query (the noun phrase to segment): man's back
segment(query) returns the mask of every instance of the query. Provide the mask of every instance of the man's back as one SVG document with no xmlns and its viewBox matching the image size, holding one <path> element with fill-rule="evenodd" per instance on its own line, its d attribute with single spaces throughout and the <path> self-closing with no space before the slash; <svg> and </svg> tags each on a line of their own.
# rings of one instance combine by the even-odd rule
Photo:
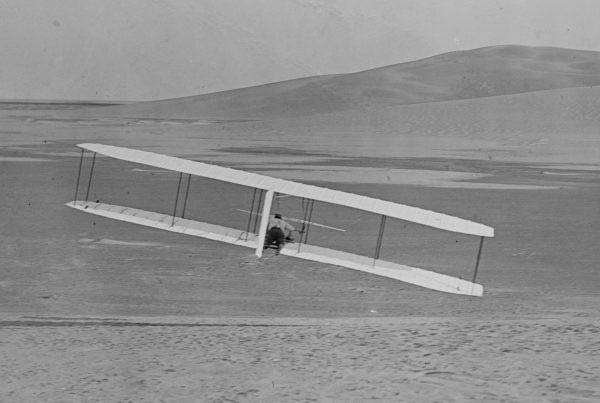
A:
<svg viewBox="0 0 600 403">
<path fill-rule="evenodd" d="M 270 215 L 268 229 L 275 228 L 279 228 L 283 231 L 291 231 L 295 230 L 295 228 L 282 219 L 282 217 L 278 215 L 273 215 L 275 216 L 271 216 Z"/>
</svg>

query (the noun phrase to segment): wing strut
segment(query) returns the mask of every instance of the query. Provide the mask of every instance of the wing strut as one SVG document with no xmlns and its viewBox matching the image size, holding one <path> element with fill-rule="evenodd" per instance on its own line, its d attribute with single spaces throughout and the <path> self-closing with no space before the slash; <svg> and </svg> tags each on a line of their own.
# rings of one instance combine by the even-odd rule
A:
<svg viewBox="0 0 600 403">
<path fill-rule="evenodd" d="M 312 215 L 315 201 L 312 199 L 304 199 L 303 197 L 302 201 L 304 207 L 304 201 L 307 200 L 306 206 L 304 209 L 304 213 L 302 225 L 302 230 L 300 233 L 300 238 L 298 244 L 298 249 L 297 251 L 299 254 L 301 247 L 304 236 L 304 243 L 307 244 L 307 242 L 310 225 L 312 221 Z"/>
<path fill-rule="evenodd" d="M 382 243 L 385 227 L 387 216 L 383 215 L 382 214 L 381 218 L 378 237 L 376 245 L 376 247 L 374 255 L 374 262 L 375 264 L 375 260 L 379 259 Z"/>
<path fill-rule="evenodd" d="M 256 215 L 254 219 L 253 233 L 258 234 L 257 229 L 257 228 L 259 221 L 260 214 L 259 213 L 263 199 L 265 195 L 265 190 L 263 189 L 259 189 L 259 195 L 258 202 L 256 206 Z"/>
<path fill-rule="evenodd" d="M 310 207 L 307 224 L 306 231 L 304 239 L 304 243 L 307 244 L 308 237 L 311 223 L 312 223 L 313 207 L 314 209 L 315 200 L 313 199 L 314 200 L 310 200 Z"/>
<path fill-rule="evenodd" d="M 475 283 L 478 271 L 479 263 L 480 265 L 480 260 L 482 252 L 484 237 L 482 236 L 481 235 L 480 240 L 479 247 L 477 255 L 475 267 L 474 272 L 473 281 L 471 282 Z"/>
<path fill-rule="evenodd" d="M 247 241 L 250 230 L 254 213 L 254 207 L 256 198 L 257 188 L 254 188 L 252 200 L 249 217 L 247 225 L 247 227 L 245 239 L 246 239 Z"/>
<path fill-rule="evenodd" d="M 79 164 L 78 173 L 76 182 L 75 191 L 74 201 L 76 202 L 77 200 L 79 186 L 80 182 L 82 166 L 83 162 L 83 158 L 85 150 L 82 147 L 81 152 L 81 154 Z"/>
<path fill-rule="evenodd" d="M 189 191 L 191 179 L 191 174 L 188 174 L 188 178 L 187 182 L 185 195 L 183 208 L 181 218 L 185 218 L 185 214 L 187 203 Z"/>
<path fill-rule="evenodd" d="M 90 190 L 93 172 L 95 164 L 96 157 L 97 153 L 95 152 L 94 152 L 91 166 L 90 171 L 87 188 L 85 201 L 88 201 L 89 197 Z"/>
<path fill-rule="evenodd" d="M 274 190 L 268 190 L 266 193 L 263 206 L 259 229 L 258 237 L 256 247 L 256 254 L 259 258 L 262 256 L 267 228 L 270 215 L 270 212 L 274 194 Z"/>
<path fill-rule="evenodd" d="M 173 226 L 175 221 L 175 219 L 178 203 L 181 184 L 183 173 L 180 172 L 178 182 L 174 207 L 172 217 L 171 226 Z"/>
</svg>

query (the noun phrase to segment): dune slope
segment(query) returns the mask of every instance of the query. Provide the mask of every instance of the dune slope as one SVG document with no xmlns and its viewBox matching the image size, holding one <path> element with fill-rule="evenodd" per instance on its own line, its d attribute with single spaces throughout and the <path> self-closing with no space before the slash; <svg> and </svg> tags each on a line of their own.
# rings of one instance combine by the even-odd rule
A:
<svg viewBox="0 0 600 403">
<path fill-rule="evenodd" d="M 311 77 L 210 94 L 95 109 L 92 113 L 111 116 L 194 119 L 245 119 L 260 120 L 278 117 L 303 116 L 340 111 L 362 109 L 366 107 L 400 105 L 494 96 L 562 88 L 595 86 L 600 84 L 600 52 L 544 47 L 530 47 L 507 45 L 448 53 L 417 61 L 392 65 L 355 73 Z"/>
</svg>

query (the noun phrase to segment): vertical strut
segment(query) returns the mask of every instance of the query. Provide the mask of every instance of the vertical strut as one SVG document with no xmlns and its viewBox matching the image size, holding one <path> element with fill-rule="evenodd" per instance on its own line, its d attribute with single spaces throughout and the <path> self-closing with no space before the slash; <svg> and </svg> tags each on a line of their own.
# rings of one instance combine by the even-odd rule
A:
<svg viewBox="0 0 600 403">
<path fill-rule="evenodd" d="M 78 190 L 80 181 L 82 166 L 84 153 L 84 149 L 82 147 L 81 151 L 81 155 L 80 157 L 78 173 L 76 182 L 75 191 L 74 201 L 75 203 L 77 202 Z"/>
<path fill-rule="evenodd" d="M 476 263 L 475 265 L 474 274 L 472 282 L 475 283 L 478 271 L 478 267 L 479 267 L 482 250 L 484 239 L 483 235 L 482 237 L 481 235 L 480 240 L 479 247 L 477 255 Z"/>
<path fill-rule="evenodd" d="M 313 208 L 314 206 L 315 200 L 310 200 L 309 205 L 310 206 L 307 206 L 308 213 L 308 217 L 305 235 L 304 238 L 304 243 L 307 244 L 308 237 L 310 226 L 312 219 Z"/>
<path fill-rule="evenodd" d="M 253 233 L 258 234 L 257 232 L 257 228 L 259 220 L 260 215 L 259 214 L 260 209 L 262 201 L 264 196 L 265 190 L 263 189 L 259 189 L 259 197 L 257 207 L 257 215 L 256 215 L 253 229 Z"/>
<path fill-rule="evenodd" d="M 301 242 L 304 232 L 306 226 L 307 214 L 307 206 L 305 205 L 306 201 L 307 200 L 303 197 L 301 201 L 302 208 L 303 212 L 303 216 L 302 229 L 300 238 L 300 242 Z"/>
<path fill-rule="evenodd" d="M 374 256 L 374 260 L 375 260 L 379 259 L 382 243 L 385 227 L 387 216 L 383 215 L 382 214 L 381 218 L 378 237 Z"/>
<path fill-rule="evenodd" d="M 187 204 L 189 190 L 190 186 L 191 178 L 191 174 L 188 174 L 188 178 L 186 187 L 184 203 L 182 212 L 181 217 L 182 218 L 184 218 Z"/>
<path fill-rule="evenodd" d="M 97 153 L 94 153 L 93 156 L 89 177 L 87 190 L 86 195 L 86 199 L 84 200 L 88 201 L 91 184 L 92 177 L 95 164 L 96 157 Z"/>
<path fill-rule="evenodd" d="M 257 190 L 259 189 L 255 188 L 254 187 L 253 195 L 249 217 L 247 225 L 246 236 L 246 241 L 248 238 L 248 234 L 249 234 L 253 216 L 254 212 L 254 208 Z"/>
<path fill-rule="evenodd" d="M 302 228 L 300 232 L 300 238 L 298 242 L 298 246 L 297 253 L 299 253 L 301 248 L 302 242 L 305 232 L 307 225 L 306 223 L 308 218 L 308 205 L 310 201 L 309 202 L 305 204 L 305 198 L 302 198 L 301 204 L 302 202 L 303 215 Z"/>
<path fill-rule="evenodd" d="M 176 210 L 177 208 L 180 190 L 182 178 L 183 173 L 180 172 L 178 183 L 177 191 L 176 196 L 174 208 L 172 217 L 172 221 L 171 226 L 173 226 L 175 221 Z"/>
<path fill-rule="evenodd" d="M 306 202 L 307 199 L 303 198 L 302 199 L 303 218 L 302 225 L 302 229 L 300 233 L 300 238 L 298 242 L 298 246 L 297 253 L 299 253 L 301 248 L 302 241 L 305 234 L 305 231 L 307 227 L 308 213 L 310 201 Z"/>
<path fill-rule="evenodd" d="M 274 194 L 273 190 L 268 190 L 265 197 L 261 218 L 255 253 L 259 257 L 263 256 L 262 255 L 268 224 L 270 212 Z"/>
</svg>

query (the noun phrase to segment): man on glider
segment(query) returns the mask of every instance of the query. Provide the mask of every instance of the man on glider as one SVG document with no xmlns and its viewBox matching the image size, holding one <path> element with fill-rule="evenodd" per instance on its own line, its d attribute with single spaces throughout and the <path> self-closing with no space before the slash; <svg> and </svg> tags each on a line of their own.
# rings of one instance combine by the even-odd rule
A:
<svg viewBox="0 0 600 403">
<path fill-rule="evenodd" d="M 284 221 L 280 213 L 276 213 L 275 215 L 269 217 L 268 228 L 267 233 L 265 239 L 264 249 L 266 249 L 273 244 L 275 244 L 277 249 L 275 254 L 279 254 L 279 251 L 283 245 L 286 241 L 290 242 L 294 240 L 291 238 L 292 232 L 296 230 L 293 226 Z"/>
<path fill-rule="evenodd" d="M 303 259 L 341 266 L 401 281 L 444 292 L 474 296 L 483 296 L 483 286 L 475 282 L 480 260 L 484 239 L 494 237 L 494 228 L 458 217 L 361 195 L 290 181 L 145 151 L 100 144 L 84 143 L 78 145 L 81 151 L 73 201 L 66 204 L 70 207 L 91 214 L 160 229 L 206 238 L 255 249 L 256 256 L 261 257 L 264 247 L 276 243 L 279 252 L 285 240 L 286 231 L 290 233 L 295 229 L 282 219 L 281 214 L 270 216 L 273 199 L 280 192 L 303 200 L 303 220 L 296 220 L 304 224 L 300 234 L 311 225 L 342 231 L 341 229 L 311 222 L 314 201 L 337 205 L 381 215 L 376 252 L 373 257 L 335 250 L 316 245 L 306 245 L 302 253 L 300 247 L 286 249 L 286 254 Z M 384 233 L 384 225 L 387 218 L 393 218 L 447 231 L 479 237 L 479 246 L 472 281 L 379 259 L 379 251 Z M 176 197 L 173 214 L 165 214 L 128 207 L 89 201 L 89 193 L 96 154 L 134 163 L 179 172 L 178 187 L 180 191 L 183 174 L 189 175 L 181 217 L 176 216 L 179 190 Z M 248 238 L 253 220 L 249 220 L 245 231 L 184 218 L 189 182 L 192 175 L 249 187 L 261 192 L 253 194 L 253 205 L 249 214 L 256 217 L 253 233 L 260 217 L 260 232 L 256 238 L 261 239 L 263 248 Z M 78 198 L 84 155 L 86 151 L 93 153 L 85 199 Z M 264 215 L 254 209 L 262 204 Z M 260 199 L 256 206 L 256 194 Z"/>
</svg>

